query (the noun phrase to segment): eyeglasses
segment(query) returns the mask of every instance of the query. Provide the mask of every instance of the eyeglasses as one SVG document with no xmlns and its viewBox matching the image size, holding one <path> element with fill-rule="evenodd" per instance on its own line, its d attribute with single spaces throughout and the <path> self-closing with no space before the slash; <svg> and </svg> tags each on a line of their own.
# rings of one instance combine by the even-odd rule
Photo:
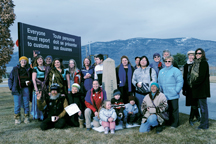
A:
<svg viewBox="0 0 216 144">
<path fill-rule="evenodd" d="M 201 55 L 203 53 L 196 53 L 197 56 L 197 54 Z"/>
<path fill-rule="evenodd" d="M 165 61 L 165 63 L 169 63 L 173 61 Z"/>
</svg>

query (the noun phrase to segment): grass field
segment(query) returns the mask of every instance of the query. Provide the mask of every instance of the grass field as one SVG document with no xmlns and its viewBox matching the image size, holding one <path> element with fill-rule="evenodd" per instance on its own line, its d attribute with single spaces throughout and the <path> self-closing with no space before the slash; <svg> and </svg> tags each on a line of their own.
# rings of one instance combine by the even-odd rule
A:
<svg viewBox="0 0 216 144">
<path fill-rule="evenodd" d="M 39 127 L 40 124 L 41 123 L 33 119 L 30 124 L 24 124 L 23 122 L 17 126 L 14 125 L 13 112 L 13 98 L 8 88 L 0 88 L 0 143 L 4 144 L 9 143 L 29 143 L 34 144 L 50 143 L 48 144 L 62 143 L 71 144 L 80 143 L 84 144 L 89 143 L 101 144 L 102 143 L 115 143 L 119 144 L 132 143 L 149 143 L 153 144 L 157 143 L 195 143 L 197 144 L 216 143 L 216 120 L 210 120 L 210 128 L 207 130 L 194 130 L 200 123 L 196 123 L 193 127 L 189 125 L 188 120 L 188 115 L 180 113 L 180 126 L 176 129 L 171 129 L 167 126 L 164 131 L 159 134 L 155 134 L 155 128 L 149 133 L 141 134 L 138 127 L 134 128 L 121 130 L 117 131 L 114 135 L 109 134 L 105 136 L 103 133 L 99 133 L 93 130 L 89 131 L 85 129 L 67 127 L 61 130 L 53 129 L 45 131 L 41 131 Z"/>
</svg>

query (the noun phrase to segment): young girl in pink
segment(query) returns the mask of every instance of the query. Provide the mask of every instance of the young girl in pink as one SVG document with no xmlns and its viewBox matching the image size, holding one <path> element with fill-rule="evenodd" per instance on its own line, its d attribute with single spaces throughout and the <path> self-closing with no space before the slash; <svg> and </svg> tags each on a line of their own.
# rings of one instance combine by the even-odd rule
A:
<svg viewBox="0 0 216 144">
<path fill-rule="evenodd" d="M 104 133 L 107 134 L 108 134 L 110 128 L 111 135 L 112 134 L 116 133 L 115 132 L 115 121 L 117 117 L 117 115 L 115 111 L 111 106 L 111 101 L 109 100 L 105 100 L 99 113 L 100 120 L 102 121 L 102 125 L 104 128 L 105 129 Z"/>
</svg>

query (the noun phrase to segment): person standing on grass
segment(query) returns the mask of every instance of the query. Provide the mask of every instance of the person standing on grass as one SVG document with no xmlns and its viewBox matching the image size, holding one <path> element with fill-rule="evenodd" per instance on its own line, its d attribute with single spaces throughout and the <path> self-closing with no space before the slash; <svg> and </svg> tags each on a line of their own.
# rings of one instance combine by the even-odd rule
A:
<svg viewBox="0 0 216 144">
<path fill-rule="evenodd" d="M 193 98 L 198 99 L 198 101 L 200 108 L 201 114 L 200 125 L 196 128 L 199 129 L 208 129 L 209 127 L 208 113 L 207 98 L 210 97 L 210 85 L 209 76 L 210 78 L 209 71 L 209 67 L 205 53 L 205 52 L 202 48 L 198 48 L 195 52 L 195 57 L 193 66 L 191 72 L 190 83 L 191 85 Z"/>
<path fill-rule="evenodd" d="M 139 109 L 139 114 L 143 114 L 141 112 L 141 105 L 144 98 L 149 92 L 149 87 L 152 82 L 157 82 L 157 76 L 155 70 L 149 66 L 149 61 L 147 57 L 146 56 L 142 56 L 140 59 L 140 65 L 141 67 L 135 70 L 133 75 L 132 82 L 133 84 L 136 88 L 135 97 L 136 97 L 138 101 L 137 100 L 137 105 Z M 144 93 L 143 93 L 137 90 L 142 87 L 143 87 L 144 84 L 147 87 L 148 91 Z"/>
<path fill-rule="evenodd" d="M 48 83 L 48 75 L 51 68 L 49 66 L 45 66 L 45 62 L 42 56 L 40 55 L 38 55 L 35 59 L 34 64 L 33 62 L 32 79 L 34 87 L 34 89 L 32 99 L 32 105 L 31 114 L 33 117 L 33 119 L 43 120 L 44 118 L 43 112 L 38 109 L 37 106 L 37 96 L 40 92 L 44 101 L 46 94 L 47 96 L 48 91 L 47 87 Z"/>
<path fill-rule="evenodd" d="M 76 61 L 74 59 L 70 59 L 69 61 L 68 68 L 69 69 L 67 69 L 70 74 L 69 77 L 70 75 L 70 86 L 71 88 L 74 83 L 80 84 L 81 82 L 81 73 L 79 69 L 77 67 Z"/>
<path fill-rule="evenodd" d="M 115 132 L 115 120 L 117 119 L 117 115 L 115 109 L 113 109 L 111 105 L 111 101 L 110 100 L 106 100 L 104 101 L 99 113 L 100 120 L 102 121 L 102 126 L 103 126 L 105 131 L 104 132 L 105 134 L 109 134 L 108 133 L 110 129 L 111 134 L 114 134 Z"/>
<path fill-rule="evenodd" d="M 135 62 L 136 66 L 135 64 L 134 69 L 136 69 L 140 67 L 140 57 L 136 56 L 138 57 L 135 57 Z"/>
<path fill-rule="evenodd" d="M 81 77 L 82 77 L 81 79 L 83 83 L 83 90 L 86 95 L 86 93 L 87 91 L 92 88 L 92 83 L 94 79 L 94 68 L 95 67 L 91 66 L 91 60 L 89 58 L 85 58 L 83 62 L 83 67 L 81 71 Z"/>
<path fill-rule="evenodd" d="M 124 103 L 128 103 L 128 96 L 133 95 L 134 89 L 134 87 L 132 83 L 132 78 L 134 70 L 134 69 L 129 60 L 127 56 L 126 57 L 125 55 L 121 57 L 121 61 L 120 65 L 116 67 L 116 74 L 118 89 L 120 90 L 121 94 L 121 99 L 122 99 Z"/>
<path fill-rule="evenodd" d="M 63 60 L 59 58 L 55 58 L 53 62 L 52 63 L 51 69 L 49 75 L 49 85 L 51 85 L 53 83 L 58 83 L 60 86 L 60 91 L 61 95 L 67 96 L 66 95 L 71 92 L 70 85 L 70 74 L 67 70 L 67 69 L 64 68 L 62 61 Z"/>
<path fill-rule="evenodd" d="M 164 94 L 159 91 L 159 87 L 158 83 L 152 83 L 150 87 L 151 91 L 143 100 L 143 102 L 141 108 L 143 115 L 142 122 L 139 131 L 143 133 L 148 132 L 151 130 L 151 127 L 156 127 L 156 133 L 158 133 L 162 132 L 163 128 L 162 126 L 164 122 L 164 119 L 158 114 L 164 112 L 165 112 L 166 108 L 168 107 L 167 100 Z"/>
<path fill-rule="evenodd" d="M 192 94 L 192 90 L 190 86 L 190 84 L 191 70 L 194 62 L 195 52 L 196 51 L 188 51 L 187 56 L 188 54 L 188 59 L 186 64 L 184 66 L 183 76 L 184 82 L 182 91 L 184 96 L 185 94 L 186 98 L 186 106 L 191 106 L 190 114 L 189 119 L 189 123 L 192 127 L 194 124 L 194 122 L 199 121 L 200 121 L 200 117 L 198 109 L 198 99 L 194 99 Z M 193 121 L 194 117 L 196 117 L 196 121 Z"/>
<path fill-rule="evenodd" d="M 107 99 L 106 92 L 100 86 L 98 80 L 94 80 L 93 83 L 93 88 L 89 90 L 88 91 L 85 98 L 85 104 L 87 108 L 86 108 L 84 113 L 85 115 L 85 117 L 86 127 L 88 131 L 91 130 L 91 120 L 93 116 L 93 123 L 94 127 L 98 127 L 100 126 L 98 117 L 99 115 L 99 110 L 102 105 L 103 101 Z"/>
<path fill-rule="evenodd" d="M 161 70 L 160 71 L 158 77 L 158 82 L 161 89 L 161 93 L 162 91 L 166 97 L 167 98 L 169 107 L 168 106 L 169 116 L 169 120 L 166 124 L 170 126 L 172 127 L 170 128 L 177 128 L 179 125 L 179 106 L 178 101 L 180 96 L 179 94 L 182 88 L 183 84 L 183 77 L 181 71 L 177 68 L 172 65 L 174 61 L 174 58 L 171 56 L 169 56 L 165 58 L 165 67 Z"/>
<path fill-rule="evenodd" d="M 153 56 L 154 61 L 148 66 L 152 67 L 156 72 L 156 73 L 158 77 L 159 72 L 163 67 L 161 60 L 160 62 L 161 57 L 160 59 L 160 54 L 159 53 L 155 53 Z"/>
<path fill-rule="evenodd" d="M 31 69 L 28 63 L 28 58 L 24 56 L 23 56 L 19 58 L 19 65 L 14 67 L 13 68 L 11 72 L 8 80 L 8 84 L 10 91 L 11 91 L 14 98 L 14 112 L 15 124 L 17 125 L 21 123 L 21 115 L 20 113 L 22 105 L 23 105 L 24 111 L 24 123 L 26 123 L 26 124 L 30 122 L 29 119 L 29 98 L 31 95 L 30 87 L 31 79 Z"/>
<path fill-rule="evenodd" d="M 60 91 L 60 87 L 57 83 L 53 83 L 50 87 L 51 92 L 49 96 L 48 95 L 44 101 L 41 101 L 41 94 L 40 92 L 37 96 L 37 104 L 39 109 L 42 110 L 43 110 L 46 105 L 46 112 L 47 118 L 44 119 L 41 123 L 40 128 L 43 130 L 45 130 L 53 128 L 61 129 L 65 127 L 66 122 L 65 118 L 64 118 L 66 114 L 65 108 L 68 106 L 68 102 L 66 98 L 67 97 L 62 97 Z"/>
<path fill-rule="evenodd" d="M 94 73 L 94 79 L 98 80 L 99 81 L 99 85 L 102 86 L 102 79 L 103 75 L 102 77 L 103 73 L 103 64 L 104 58 L 102 54 L 97 54 L 99 55 L 95 56 L 95 60 L 97 65 L 95 66 Z"/>
</svg>

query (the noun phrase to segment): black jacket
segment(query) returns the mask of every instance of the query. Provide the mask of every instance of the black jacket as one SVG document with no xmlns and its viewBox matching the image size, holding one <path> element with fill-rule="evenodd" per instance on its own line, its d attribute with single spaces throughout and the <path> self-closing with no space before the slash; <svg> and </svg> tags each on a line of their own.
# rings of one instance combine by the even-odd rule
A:
<svg viewBox="0 0 216 144">
<path fill-rule="evenodd" d="M 197 79 L 192 83 L 192 90 L 193 98 L 198 98 L 198 99 L 210 97 L 210 83 L 209 76 L 210 78 L 209 71 L 209 66 L 207 61 L 205 60 L 201 60 L 199 68 L 199 75 Z"/>
</svg>

